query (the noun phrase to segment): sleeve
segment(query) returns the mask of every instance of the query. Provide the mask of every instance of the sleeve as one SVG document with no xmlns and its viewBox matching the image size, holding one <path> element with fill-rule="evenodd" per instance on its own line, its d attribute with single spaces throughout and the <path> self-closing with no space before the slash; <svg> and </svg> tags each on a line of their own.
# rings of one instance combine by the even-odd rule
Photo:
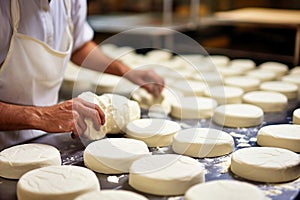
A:
<svg viewBox="0 0 300 200">
<path fill-rule="evenodd" d="M 92 29 L 86 20 L 87 14 L 87 4 L 86 0 L 72 0 L 72 10 L 71 15 L 74 27 L 73 33 L 74 41 L 73 51 L 77 50 L 79 48 L 87 42 L 93 39 L 94 33 Z"/>
</svg>

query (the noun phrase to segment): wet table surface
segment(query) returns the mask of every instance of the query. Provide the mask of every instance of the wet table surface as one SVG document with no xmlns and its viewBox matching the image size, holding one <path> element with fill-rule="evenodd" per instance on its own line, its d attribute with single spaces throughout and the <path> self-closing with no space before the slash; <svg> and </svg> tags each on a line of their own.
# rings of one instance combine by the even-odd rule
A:
<svg viewBox="0 0 300 200">
<path fill-rule="evenodd" d="M 235 143 L 235 149 L 251 147 L 256 146 L 256 136 L 259 129 L 263 126 L 271 124 L 292 123 L 292 111 L 299 106 L 299 102 L 289 102 L 289 107 L 286 112 L 274 113 L 266 113 L 264 117 L 264 122 L 258 127 L 232 129 L 234 128 L 223 128 L 223 130 L 233 136 Z M 83 157 L 83 152 L 85 148 L 84 142 L 79 139 L 71 139 L 70 134 L 48 134 L 28 142 L 29 143 L 40 143 L 52 145 L 59 149 L 62 159 L 63 165 L 71 165 L 84 166 Z M 206 173 L 205 177 L 207 181 L 226 179 L 229 180 L 238 180 L 250 182 L 234 175 L 229 168 L 231 155 L 220 156 L 222 157 L 197 159 L 201 163 L 205 166 Z M 299 199 L 300 183 L 300 177 L 299 179 L 291 182 L 275 184 L 271 184 L 251 182 L 263 190 L 270 199 L 277 200 L 292 200 Z M 181 200 L 185 199 L 181 196 L 172 197 L 168 196 L 156 196 L 138 192 L 133 189 L 128 183 L 128 174 L 112 175 L 107 175 L 96 173 L 102 189 L 121 189 L 133 191 L 141 194 L 153 200 Z M 12 200 L 17 199 L 16 192 L 17 180 L 13 180 L 5 179 L 0 177 L 0 200 Z M 204 127 L 221 128 L 211 122 L 211 120 L 180 120 L 171 118 L 167 115 L 165 118 L 170 119 L 179 123 L 183 129 L 194 127 Z M 159 154 L 174 153 L 169 145 L 168 147 L 154 148 L 150 148 L 150 151 L 154 154 Z M 142 118 L 146 118 L 149 117 L 147 111 L 143 111 Z M 110 137 L 125 137 L 121 134 L 107 136 Z"/>
</svg>

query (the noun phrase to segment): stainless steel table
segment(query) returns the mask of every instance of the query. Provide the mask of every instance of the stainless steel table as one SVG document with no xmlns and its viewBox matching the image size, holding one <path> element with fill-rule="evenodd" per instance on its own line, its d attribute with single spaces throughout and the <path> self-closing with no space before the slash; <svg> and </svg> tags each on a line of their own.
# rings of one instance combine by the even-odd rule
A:
<svg viewBox="0 0 300 200">
<path fill-rule="evenodd" d="M 84 166 L 83 159 L 83 152 L 85 148 L 80 139 L 71 139 L 70 134 L 49 134 L 28 142 L 30 143 L 43 143 L 52 145 L 59 149 L 62 157 L 63 165 L 73 165 Z M 291 119 L 292 112 L 295 108 L 300 106 L 299 101 L 294 101 L 289 103 L 289 107 L 286 112 L 265 114 L 264 122 L 261 126 L 257 127 L 235 129 L 231 128 L 222 128 L 227 132 L 231 134 L 234 138 L 236 146 L 236 149 L 254 146 L 256 146 L 256 134 L 260 127 L 270 124 L 285 123 L 291 123 Z M 207 172 L 205 176 L 206 181 L 225 179 L 232 179 L 246 181 L 230 172 L 228 168 L 230 164 L 230 155 L 213 158 L 196 159 L 200 162 L 203 163 Z M 251 182 L 264 190 L 269 197 L 274 200 L 296 200 L 300 190 L 300 178 L 297 180 L 292 182 L 277 184 L 270 184 Z M 128 183 L 128 174 L 114 175 L 107 175 L 96 173 L 102 189 L 123 189 L 137 192 Z M 17 180 L 11 180 L 0 178 L 0 200 L 12 200 L 16 199 L 16 190 Z M 210 120 L 179 120 L 168 117 L 168 119 L 174 120 L 181 124 L 182 128 L 199 127 L 219 127 L 217 125 L 210 123 Z M 170 147 L 165 147 L 161 148 L 149 148 L 154 154 L 158 154 L 173 153 Z M 141 193 L 152 200 L 168 200 L 172 198 L 168 197 L 157 196 Z M 145 110 L 141 113 L 143 118 L 148 117 Z M 120 134 L 118 135 L 112 135 L 108 137 L 124 137 Z M 183 200 L 183 197 L 173 197 L 178 200 Z"/>
</svg>

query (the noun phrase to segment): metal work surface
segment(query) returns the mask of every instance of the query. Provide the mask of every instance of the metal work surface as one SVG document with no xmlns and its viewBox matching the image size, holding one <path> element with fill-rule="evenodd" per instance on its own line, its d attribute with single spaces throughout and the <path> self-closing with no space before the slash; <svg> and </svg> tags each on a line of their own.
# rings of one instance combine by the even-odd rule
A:
<svg viewBox="0 0 300 200">
<path fill-rule="evenodd" d="M 28 142 L 30 143 L 42 143 L 52 145 L 59 149 L 62 157 L 63 165 L 73 165 L 84 166 L 83 159 L 83 152 L 85 148 L 80 139 L 71 139 L 70 134 L 49 134 Z M 256 134 L 260 127 L 270 124 L 291 123 L 292 117 L 292 111 L 299 106 L 299 102 L 290 102 L 288 110 L 286 112 L 265 114 L 264 119 L 264 123 L 258 127 L 234 129 L 230 128 L 223 128 L 224 131 L 230 134 L 234 137 L 236 149 L 256 146 Z M 230 165 L 230 155 L 220 156 L 222 157 L 197 159 L 200 162 L 204 164 L 206 171 L 205 177 L 207 181 L 225 179 L 231 179 L 247 181 L 234 175 L 228 168 Z M 300 177 L 299 179 L 288 183 L 270 184 L 251 182 L 263 190 L 270 199 L 277 200 L 292 200 L 299 199 L 300 183 Z M 102 189 L 123 189 L 137 192 L 128 183 L 128 174 L 114 175 L 107 175 L 96 173 Z M 0 200 L 12 200 L 17 199 L 16 192 L 17 180 L 11 180 L 0 178 Z M 220 128 L 210 122 L 210 120 L 180 120 L 167 117 L 167 118 L 179 122 L 182 128 L 201 127 L 209 127 Z M 164 197 L 151 195 L 143 193 L 142 194 L 152 200 L 184 200 L 184 197 Z M 165 147 L 161 148 L 149 148 L 154 154 L 158 154 L 173 153 L 170 147 Z M 148 117 L 147 111 L 143 111 L 142 117 L 144 118 Z M 123 137 L 123 135 L 113 135 L 108 137 Z"/>
</svg>

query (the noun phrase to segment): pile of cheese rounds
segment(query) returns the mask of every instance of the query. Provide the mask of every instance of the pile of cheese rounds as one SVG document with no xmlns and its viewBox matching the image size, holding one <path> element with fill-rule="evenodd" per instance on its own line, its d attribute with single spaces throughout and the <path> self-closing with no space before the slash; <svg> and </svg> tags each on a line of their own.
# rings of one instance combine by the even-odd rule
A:
<svg viewBox="0 0 300 200">
<path fill-rule="evenodd" d="M 164 50 L 153 50 L 144 55 L 135 54 L 131 48 L 107 45 L 102 48 L 105 53 L 120 60 L 135 69 L 142 68 L 152 69 L 166 79 L 166 85 L 161 97 L 157 99 L 140 88 L 136 88 L 129 95 L 132 100 L 123 96 L 107 93 L 117 91 L 122 94 L 128 92 L 121 89 L 120 78 L 104 89 L 105 85 L 94 93 L 83 93 L 78 96 L 85 100 L 99 105 L 106 112 L 107 124 L 99 131 L 93 130 L 93 124 L 86 118 L 88 129 L 85 134 L 91 141 L 85 148 L 83 156 L 85 167 L 73 166 L 62 166 L 59 151 L 50 145 L 28 144 L 16 146 L 3 150 L 0 154 L 0 176 L 12 179 L 19 179 L 17 186 L 18 199 L 107 199 L 138 199 L 143 200 L 147 198 L 139 193 L 161 196 L 180 196 L 187 200 L 204 199 L 208 200 L 225 199 L 267 199 L 266 194 L 250 181 L 265 183 L 278 183 L 296 180 L 300 177 L 300 124 L 300 108 L 293 111 L 293 123 L 263 126 L 264 115 L 286 112 L 290 102 L 297 101 L 299 94 L 299 66 L 290 71 L 285 64 L 274 62 L 267 62 L 257 66 L 251 59 L 239 59 L 231 60 L 225 56 L 218 55 L 212 56 L 192 55 L 174 56 L 171 52 Z M 205 181 L 206 168 L 198 159 L 219 157 L 224 155 L 231 155 L 230 171 L 244 180 L 223 180 Z M 234 138 L 222 127 L 237 128 L 257 128 L 257 147 L 252 147 L 239 149 L 235 147 Z M 128 183 L 135 192 L 120 190 L 101 189 L 96 173 L 108 175 L 128 174 Z M 214 128 L 200 126 L 185 128 L 180 125 L 180 120 L 212 120 Z M 169 153 L 153 154 L 150 149 L 159 147 L 169 147 Z M 148 118 L 141 118 L 140 107 L 149 109 Z M 115 133 L 119 135 L 112 137 L 105 136 Z M 107 83 L 109 79 L 102 78 Z"/>
</svg>

